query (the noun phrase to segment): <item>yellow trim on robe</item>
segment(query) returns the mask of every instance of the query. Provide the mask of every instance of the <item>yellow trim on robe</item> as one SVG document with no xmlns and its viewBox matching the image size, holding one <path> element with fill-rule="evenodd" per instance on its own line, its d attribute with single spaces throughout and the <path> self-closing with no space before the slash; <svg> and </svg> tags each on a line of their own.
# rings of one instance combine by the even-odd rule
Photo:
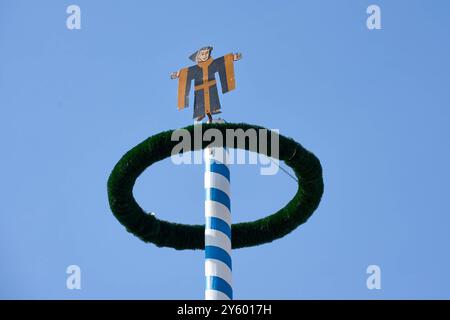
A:
<svg viewBox="0 0 450 320">
<path fill-rule="evenodd" d="M 232 53 L 224 56 L 225 68 L 227 79 L 228 92 L 229 91 L 234 90 L 236 86 L 235 84 L 234 65 L 234 56 Z"/>
<path fill-rule="evenodd" d="M 199 62 L 198 65 L 202 70 L 202 73 L 203 83 L 208 83 L 208 73 L 210 64 L 214 61 L 211 57 L 209 59 L 203 62 Z M 210 95 L 209 86 L 204 88 L 204 106 L 205 114 L 210 114 Z"/>
<path fill-rule="evenodd" d="M 186 90 L 187 76 L 188 72 L 188 68 L 184 68 L 180 70 L 178 88 L 178 102 L 177 104 L 178 110 L 184 109 L 186 106 L 186 95 L 187 97 Z"/>
<path fill-rule="evenodd" d="M 216 84 L 216 80 L 213 80 L 209 81 L 203 82 L 203 84 L 195 86 L 195 91 L 199 90 L 210 89 L 208 88 Z"/>
</svg>

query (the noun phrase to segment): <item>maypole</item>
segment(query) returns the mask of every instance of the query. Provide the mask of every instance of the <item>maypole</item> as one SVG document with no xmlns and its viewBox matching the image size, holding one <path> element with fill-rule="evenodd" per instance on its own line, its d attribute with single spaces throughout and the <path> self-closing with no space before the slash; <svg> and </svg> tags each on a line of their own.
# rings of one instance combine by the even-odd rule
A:
<svg viewBox="0 0 450 320">
<path fill-rule="evenodd" d="M 211 56 L 212 47 L 204 47 L 189 57 L 197 64 L 171 74 L 172 79 L 179 79 L 178 90 L 178 108 L 182 109 L 188 106 L 188 99 L 192 80 L 195 86 L 194 119 L 200 121 L 208 116 L 208 123 L 203 125 L 196 124 L 181 129 L 165 131 L 151 136 L 127 152 L 115 166 L 108 180 L 108 196 L 111 209 L 115 216 L 126 229 L 145 242 L 150 242 L 159 247 L 169 247 L 179 250 L 196 249 L 205 250 L 205 275 L 206 281 L 205 300 L 233 300 L 232 275 L 232 249 L 244 248 L 271 242 L 286 235 L 308 220 L 320 203 L 323 190 L 322 168 L 318 159 L 301 145 L 292 139 L 262 127 L 243 123 L 226 123 L 211 119 L 213 114 L 221 113 L 215 74 L 219 73 L 223 93 L 235 89 L 234 62 L 241 59 L 241 53 L 231 53 L 213 60 Z M 133 195 L 133 187 L 140 174 L 154 163 L 160 161 L 173 155 L 174 150 L 178 150 L 178 142 L 172 138 L 179 133 L 188 134 L 190 149 L 174 153 L 203 150 L 205 162 L 205 225 L 190 225 L 166 221 L 144 211 L 138 204 Z M 293 170 L 297 184 L 297 191 L 294 197 L 281 209 L 263 218 L 254 221 L 232 224 L 231 219 L 230 166 L 231 161 L 229 152 L 231 148 L 247 150 L 282 161 Z M 229 146 L 228 141 L 210 143 L 203 139 L 203 129 L 212 130 L 222 138 L 227 136 L 228 130 L 241 132 L 254 131 L 254 141 Z M 196 141 L 195 132 L 200 128 L 202 141 Z"/>
</svg>

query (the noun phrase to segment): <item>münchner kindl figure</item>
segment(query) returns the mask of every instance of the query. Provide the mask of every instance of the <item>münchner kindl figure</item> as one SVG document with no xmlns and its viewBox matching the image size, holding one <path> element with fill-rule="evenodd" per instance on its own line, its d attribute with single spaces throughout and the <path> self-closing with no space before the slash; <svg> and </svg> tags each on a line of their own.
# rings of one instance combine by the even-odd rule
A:
<svg viewBox="0 0 450 320">
<path fill-rule="evenodd" d="M 210 123 L 212 120 L 212 114 L 220 113 L 220 105 L 215 75 L 218 71 L 221 83 L 222 94 L 235 89 L 234 66 L 234 61 L 240 60 L 242 57 L 241 53 L 231 53 L 214 60 L 211 56 L 212 46 L 202 48 L 188 58 L 197 63 L 196 65 L 186 68 L 180 70 L 171 74 L 171 79 L 179 78 L 178 91 L 178 109 L 180 110 L 189 106 L 189 94 L 192 80 L 194 80 L 195 89 L 194 110 L 193 118 L 200 122 L 207 114 Z"/>
</svg>

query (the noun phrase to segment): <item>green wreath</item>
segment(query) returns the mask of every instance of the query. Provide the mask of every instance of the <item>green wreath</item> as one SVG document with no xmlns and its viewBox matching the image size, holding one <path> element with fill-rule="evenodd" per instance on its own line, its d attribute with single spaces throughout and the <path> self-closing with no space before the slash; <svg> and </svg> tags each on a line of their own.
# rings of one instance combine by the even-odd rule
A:
<svg viewBox="0 0 450 320">
<path fill-rule="evenodd" d="M 138 176 L 149 166 L 170 156 L 173 148 L 179 142 L 170 140 L 173 130 L 168 130 L 152 136 L 139 144 L 125 154 L 115 166 L 108 180 L 108 194 L 110 207 L 115 216 L 126 229 L 145 242 L 151 242 L 160 247 L 170 247 L 178 250 L 189 249 L 204 249 L 204 225 L 191 225 L 175 223 L 157 219 L 154 215 L 146 213 L 137 203 L 133 196 L 133 187 Z M 250 222 L 232 224 L 232 248 L 243 248 L 270 242 L 286 235 L 308 220 L 319 204 L 323 191 L 322 169 L 319 160 L 314 155 L 292 139 L 279 135 L 279 158 L 292 168 L 298 180 L 298 189 L 292 200 L 282 209 L 264 218 Z M 202 124 L 202 137 L 204 130 L 212 128 L 220 130 L 224 138 L 226 129 L 254 129 L 258 131 L 264 127 L 246 124 L 224 123 Z M 268 151 L 256 150 L 269 156 L 271 148 L 269 136 L 278 133 L 268 130 Z M 247 150 L 251 149 L 247 138 L 244 146 L 237 147 Z M 193 135 L 194 131 L 194 125 L 183 128 Z M 201 148 L 207 147 L 211 143 L 203 140 Z M 199 146 L 195 146 L 192 140 L 192 150 L 200 150 Z"/>
</svg>

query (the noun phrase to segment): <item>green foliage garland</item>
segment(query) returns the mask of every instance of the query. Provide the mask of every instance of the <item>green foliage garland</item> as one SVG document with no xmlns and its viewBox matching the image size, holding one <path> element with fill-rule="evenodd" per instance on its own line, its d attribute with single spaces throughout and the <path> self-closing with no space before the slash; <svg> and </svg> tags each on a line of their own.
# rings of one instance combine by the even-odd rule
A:
<svg viewBox="0 0 450 320">
<path fill-rule="evenodd" d="M 126 153 L 115 166 L 109 178 L 107 186 L 110 207 L 115 216 L 126 229 L 145 242 L 151 242 L 160 247 L 171 247 L 178 250 L 189 249 L 204 249 L 204 225 L 190 225 L 170 222 L 158 219 L 154 216 L 143 211 L 134 198 L 133 193 L 133 187 L 138 176 L 148 167 L 154 163 L 169 157 L 174 146 L 180 142 L 171 140 L 173 129 L 149 137 Z M 318 206 L 323 192 L 322 168 L 319 161 L 314 155 L 292 139 L 279 135 L 279 158 L 292 168 L 298 180 L 298 191 L 286 206 L 271 215 L 251 222 L 232 224 L 232 245 L 234 249 L 248 247 L 267 243 L 284 236 L 292 231 L 307 220 Z M 201 125 L 202 132 L 211 127 L 220 130 L 225 138 L 227 129 L 252 129 L 259 130 L 263 127 L 240 123 L 230 123 L 222 124 L 215 123 Z M 278 133 L 268 130 L 268 139 L 269 147 L 267 152 L 258 149 L 257 151 L 266 154 L 270 154 L 270 136 Z M 183 128 L 194 135 L 194 125 Z M 203 141 L 202 149 L 208 146 L 211 142 Z M 242 149 L 249 150 L 249 144 L 247 140 Z M 192 150 L 200 149 L 192 142 Z"/>
</svg>

